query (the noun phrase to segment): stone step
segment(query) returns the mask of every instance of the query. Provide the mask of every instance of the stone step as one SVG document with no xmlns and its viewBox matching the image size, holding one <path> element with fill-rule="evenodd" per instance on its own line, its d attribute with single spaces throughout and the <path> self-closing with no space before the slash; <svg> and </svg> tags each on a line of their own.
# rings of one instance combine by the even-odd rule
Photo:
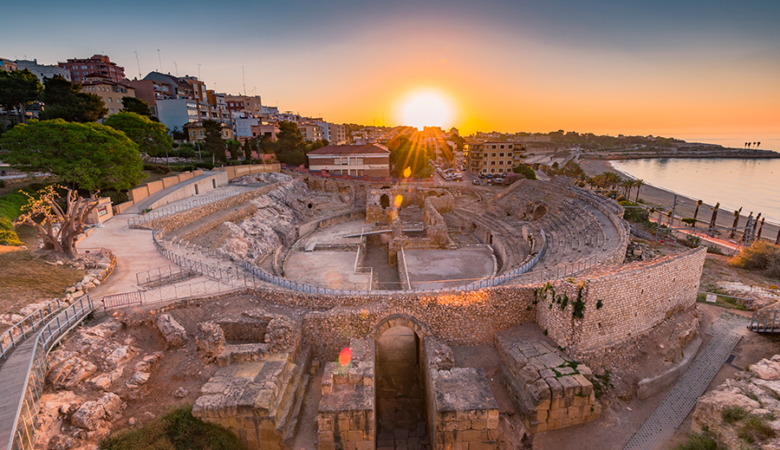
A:
<svg viewBox="0 0 780 450">
<path fill-rule="evenodd" d="M 279 400 L 276 406 L 275 415 L 275 422 L 277 431 L 282 435 L 286 433 L 290 418 L 295 411 L 295 405 L 301 386 L 303 377 L 308 371 L 311 350 L 307 345 L 299 354 L 294 363 L 291 363 L 292 368 L 283 379 L 284 392 L 280 392 L 277 396 Z M 305 390 L 305 383 L 303 386 Z"/>
</svg>

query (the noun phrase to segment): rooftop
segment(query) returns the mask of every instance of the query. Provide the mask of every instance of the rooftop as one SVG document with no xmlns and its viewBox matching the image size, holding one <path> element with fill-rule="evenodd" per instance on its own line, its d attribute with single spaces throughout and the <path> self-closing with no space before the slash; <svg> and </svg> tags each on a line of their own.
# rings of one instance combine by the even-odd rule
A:
<svg viewBox="0 0 780 450">
<path fill-rule="evenodd" d="M 310 155 L 332 155 L 337 154 L 341 155 L 348 154 L 364 154 L 368 153 L 389 154 L 390 150 L 385 146 L 378 144 L 370 144 L 366 145 L 329 145 L 308 153 Z"/>
</svg>

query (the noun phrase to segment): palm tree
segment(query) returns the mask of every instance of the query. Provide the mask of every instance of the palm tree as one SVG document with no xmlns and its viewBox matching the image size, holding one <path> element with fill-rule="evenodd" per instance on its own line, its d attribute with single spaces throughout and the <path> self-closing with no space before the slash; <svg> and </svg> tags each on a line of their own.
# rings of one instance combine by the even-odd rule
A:
<svg viewBox="0 0 780 450">
<path fill-rule="evenodd" d="M 744 244 L 747 245 L 748 241 L 749 229 L 748 225 L 751 223 L 753 214 L 752 211 L 751 211 L 748 217 L 747 224 L 746 222 L 745 230 L 741 239 Z"/>
<path fill-rule="evenodd" d="M 752 233 L 755 237 L 756 234 L 756 230 L 759 222 L 759 220 L 761 220 L 762 213 L 759 213 L 757 216 L 755 221 L 753 225 Z"/>
<path fill-rule="evenodd" d="M 757 142 L 757 147 L 760 147 L 761 142 Z"/>
<path fill-rule="evenodd" d="M 715 228 L 717 216 L 720 205 L 719 201 L 715 206 L 713 210 L 713 213 L 711 219 L 709 228 Z"/>
<path fill-rule="evenodd" d="M 775 244 L 776 245 L 780 246 L 780 230 L 779 228 L 778 233 Z"/>
<path fill-rule="evenodd" d="M 738 225 L 739 220 L 742 209 L 740 206 L 739 210 L 735 210 L 734 213 L 734 218 L 735 216 L 734 222 L 732 226 L 732 230 L 730 231 L 729 236 L 730 238 L 734 238 L 736 233 L 736 229 Z"/>
<path fill-rule="evenodd" d="M 761 236 L 765 220 L 765 218 L 764 217 L 761 221 L 761 224 L 759 228 L 758 232 L 756 236 L 756 241 L 760 241 Z"/>
<path fill-rule="evenodd" d="M 642 186 L 644 183 L 642 179 L 638 179 L 636 180 L 637 192 L 635 202 L 636 203 L 638 203 L 639 196 L 640 190 Z"/>
<path fill-rule="evenodd" d="M 696 225 L 696 220 L 698 215 L 699 209 L 703 202 L 702 200 L 698 200 L 696 203 L 696 206 L 695 211 L 693 217 L 693 221 L 692 225 L 695 229 Z"/>
</svg>

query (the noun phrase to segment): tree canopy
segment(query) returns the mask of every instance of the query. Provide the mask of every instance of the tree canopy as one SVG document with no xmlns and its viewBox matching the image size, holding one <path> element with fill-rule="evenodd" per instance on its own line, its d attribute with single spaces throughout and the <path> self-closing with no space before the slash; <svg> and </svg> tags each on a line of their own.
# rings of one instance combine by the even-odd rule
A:
<svg viewBox="0 0 780 450">
<path fill-rule="evenodd" d="M 301 165 L 306 163 L 306 154 L 307 146 L 298 126 L 295 122 L 287 121 L 280 121 L 278 125 L 280 130 L 277 136 L 277 141 L 275 147 L 275 152 L 280 162 L 293 165 Z"/>
<path fill-rule="evenodd" d="M 151 117 L 152 113 L 148 103 L 142 100 L 135 97 L 124 96 L 122 99 L 123 111 L 135 113 L 143 116 L 147 116 Z"/>
<path fill-rule="evenodd" d="M 407 136 L 399 135 L 387 145 L 391 152 L 389 159 L 390 161 L 391 174 L 395 177 L 408 177 L 410 172 L 412 177 L 418 177 L 423 178 L 428 177 L 433 173 L 429 163 L 431 156 L 427 147 L 411 140 Z M 409 172 L 405 170 L 409 168 Z"/>
<path fill-rule="evenodd" d="M 104 125 L 111 127 L 122 132 L 129 138 L 138 145 L 139 152 L 155 157 L 159 157 L 164 156 L 166 151 L 170 152 L 172 149 L 173 140 L 166 132 L 166 125 L 153 121 L 148 117 L 132 112 L 121 112 L 108 117 L 104 122 Z"/>
<path fill-rule="evenodd" d="M 24 118 L 25 110 L 25 106 L 38 99 L 43 88 L 37 77 L 27 69 L 20 71 L 0 71 L 0 104 L 8 111 L 19 108 Z"/>
<path fill-rule="evenodd" d="M 204 146 L 206 150 L 215 156 L 216 160 L 223 162 L 226 162 L 227 159 L 225 142 L 222 138 L 222 123 L 212 120 L 206 120 L 202 122 L 205 129 L 205 139 Z"/>
<path fill-rule="evenodd" d="M 143 164 L 137 145 L 122 132 L 107 126 L 91 123 L 84 124 L 67 122 L 58 119 L 47 121 L 31 120 L 29 124 L 21 124 L 6 132 L 0 139 L 0 146 L 9 152 L 4 158 L 5 162 L 17 169 L 27 172 L 46 172 L 54 174 L 70 185 L 89 190 L 109 189 L 126 190 L 135 186 L 143 178 Z"/>
<path fill-rule="evenodd" d="M 58 74 L 53 77 L 46 79 L 42 99 L 45 105 L 44 110 L 38 115 L 41 120 L 63 119 L 70 122 L 94 122 L 105 116 L 108 112 L 102 100 L 98 95 L 80 92 L 82 86 L 77 83 L 72 83 Z"/>
</svg>

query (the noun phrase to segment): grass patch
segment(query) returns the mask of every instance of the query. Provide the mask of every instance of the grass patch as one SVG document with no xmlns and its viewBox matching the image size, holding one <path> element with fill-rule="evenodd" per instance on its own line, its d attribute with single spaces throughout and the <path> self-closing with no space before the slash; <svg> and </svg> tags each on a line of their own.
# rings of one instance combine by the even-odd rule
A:
<svg viewBox="0 0 780 450">
<path fill-rule="evenodd" d="M 149 423 L 142 428 L 133 430 L 124 430 L 114 434 L 101 443 L 100 449 L 105 450 L 231 450 L 244 449 L 237 437 L 227 430 L 219 426 L 205 422 L 193 417 L 191 413 L 191 405 L 172 410 L 159 419 Z"/>
<path fill-rule="evenodd" d="M 691 434 L 688 437 L 688 441 L 675 447 L 675 450 L 721 450 L 723 449 L 713 438 L 709 432 L 705 428 L 704 432 Z"/>
<path fill-rule="evenodd" d="M 749 415 L 745 409 L 741 407 L 730 407 L 722 411 L 722 418 L 724 422 L 728 424 L 732 424 L 745 418 Z"/>
<path fill-rule="evenodd" d="M 738 434 L 739 437 L 746 442 L 752 444 L 758 441 L 765 440 L 776 436 L 776 432 L 771 427 L 764 418 L 754 415 L 750 415 L 744 422 Z"/>
<path fill-rule="evenodd" d="M 610 379 L 611 375 L 610 371 L 606 370 L 604 374 L 594 374 L 592 379 L 590 381 L 592 382 L 593 386 L 594 393 L 596 398 L 601 398 L 606 392 L 610 388 L 614 387 Z"/>
<path fill-rule="evenodd" d="M 748 308 L 740 304 L 737 299 L 730 297 L 721 295 L 717 295 L 714 305 L 729 309 L 741 310 L 745 311 L 749 309 Z M 697 296 L 697 302 L 704 303 L 713 304 L 706 301 L 706 294 L 699 293 Z"/>
</svg>

